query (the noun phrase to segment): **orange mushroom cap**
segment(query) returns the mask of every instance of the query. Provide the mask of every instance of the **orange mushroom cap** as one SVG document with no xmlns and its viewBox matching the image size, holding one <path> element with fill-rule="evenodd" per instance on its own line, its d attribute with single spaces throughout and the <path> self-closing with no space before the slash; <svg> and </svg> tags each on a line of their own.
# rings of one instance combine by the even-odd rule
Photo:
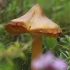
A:
<svg viewBox="0 0 70 70">
<path fill-rule="evenodd" d="M 48 36 L 52 36 L 57 37 L 62 31 L 59 26 L 45 16 L 41 8 L 37 3 L 36 5 L 35 5 L 24 15 L 16 19 L 11 20 L 11 22 L 6 25 L 6 29 L 9 33 L 14 34 L 21 34 L 21 33 L 29 31 L 29 32 L 34 33 L 42 33 Z"/>
</svg>

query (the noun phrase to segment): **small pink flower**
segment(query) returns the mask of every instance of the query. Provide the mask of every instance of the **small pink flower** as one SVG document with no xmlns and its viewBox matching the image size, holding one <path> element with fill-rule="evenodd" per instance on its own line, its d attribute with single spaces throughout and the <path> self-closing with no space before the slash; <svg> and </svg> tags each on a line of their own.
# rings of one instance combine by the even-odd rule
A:
<svg viewBox="0 0 70 70">
<path fill-rule="evenodd" d="M 47 52 L 47 53 L 42 55 L 42 58 L 44 66 L 46 65 L 46 66 L 54 61 L 55 57 L 51 51 Z"/>
<path fill-rule="evenodd" d="M 32 62 L 32 67 L 37 68 L 39 70 L 41 69 L 46 70 L 67 70 L 67 66 L 66 62 L 62 59 L 56 58 L 53 54 L 53 53 L 49 51 L 48 53 L 44 54 L 43 54 L 35 60 L 33 61 Z"/>
<path fill-rule="evenodd" d="M 67 65 L 65 61 L 59 58 L 56 58 L 53 65 L 52 65 L 55 69 L 60 70 L 67 70 Z"/>
<path fill-rule="evenodd" d="M 43 68 L 43 60 L 42 62 L 43 57 L 41 56 L 36 59 L 32 61 L 31 66 L 38 69 L 41 68 Z"/>
</svg>

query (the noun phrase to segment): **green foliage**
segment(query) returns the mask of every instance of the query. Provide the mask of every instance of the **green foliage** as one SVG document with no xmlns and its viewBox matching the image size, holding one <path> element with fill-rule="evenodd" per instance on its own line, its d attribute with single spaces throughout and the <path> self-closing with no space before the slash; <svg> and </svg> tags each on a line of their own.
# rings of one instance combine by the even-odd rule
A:
<svg viewBox="0 0 70 70">
<path fill-rule="evenodd" d="M 3 64 L 4 65 L 0 64 L 3 66 L 0 66 L 0 70 L 13 70 L 12 66 L 7 63 Z"/>
<path fill-rule="evenodd" d="M 56 42 L 57 42 L 56 38 L 50 37 L 52 38 L 48 37 L 46 39 L 47 47 L 48 47 L 52 49 L 56 46 Z"/>
<path fill-rule="evenodd" d="M 24 52 L 22 51 L 26 49 L 25 48 L 27 49 L 26 46 L 21 43 L 21 44 L 17 41 L 13 43 L 12 42 L 9 46 L 8 44 L 8 47 L 2 43 L 0 43 L 0 69 L 3 70 L 9 70 L 7 69 L 12 70 L 14 70 L 18 67 L 14 67 L 17 65 L 14 65 L 13 59 L 14 61 L 17 57 L 17 59 L 20 58 L 22 60 L 20 61 L 26 60 L 26 56 Z M 27 45 L 27 47 L 28 47 L 28 46 Z M 7 47 L 7 48 L 6 49 L 6 47 Z M 22 64 L 21 63 L 21 65 L 22 65 Z M 25 47 L 24 47 L 24 46 L 25 46 Z"/>
</svg>

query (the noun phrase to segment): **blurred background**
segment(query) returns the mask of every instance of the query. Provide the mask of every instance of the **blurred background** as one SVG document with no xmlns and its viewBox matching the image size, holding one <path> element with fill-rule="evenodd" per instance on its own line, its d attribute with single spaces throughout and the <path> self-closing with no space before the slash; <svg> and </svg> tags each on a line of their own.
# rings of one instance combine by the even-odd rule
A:
<svg viewBox="0 0 70 70">
<path fill-rule="evenodd" d="M 0 0 L 0 70 L 30 70 L 31 54 L 31 42 L 30 42 L 32 39 L 31 35 L 27 33 L 25 33 L 21 35 L 10 35 L 10 34 L 6 32 L 5 27 L 5 25 L 13 19 L 19 17 L 23 15 L 35 4 L 40 4 L 40 7 L 41 5 L 43 11 L 47 17 L 56 23 L 60 26 L 63 32 L 62 33 L 59 38 L 55 39 L 56 38 L 52 38 L 46 37 L 46 39 L 43 35 L 43 53 L 44 53 L 49 50 L 52 50 L 54 52 L 55 56 L 63 58 L 67 61 L 68 65 L 68 70 L 70 70 L 70 43 L 70 0 Z M 51 41 L 51 45 L 50 43 Z"/>
</svg>

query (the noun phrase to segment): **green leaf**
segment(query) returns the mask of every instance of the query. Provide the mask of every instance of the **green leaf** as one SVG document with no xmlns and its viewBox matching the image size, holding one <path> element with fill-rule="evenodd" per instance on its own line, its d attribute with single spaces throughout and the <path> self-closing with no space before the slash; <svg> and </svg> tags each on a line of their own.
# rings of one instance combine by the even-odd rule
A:
<svg viewBox="0 0 70 70">
<path fill-rule="evenodd" d="M 57 40 L 56 42 L 56 38 L 51 37 L 47 37 L 46 40 L 47 46 L 52 49 L 52 48 L 56 46 Z"/>
</svg>

